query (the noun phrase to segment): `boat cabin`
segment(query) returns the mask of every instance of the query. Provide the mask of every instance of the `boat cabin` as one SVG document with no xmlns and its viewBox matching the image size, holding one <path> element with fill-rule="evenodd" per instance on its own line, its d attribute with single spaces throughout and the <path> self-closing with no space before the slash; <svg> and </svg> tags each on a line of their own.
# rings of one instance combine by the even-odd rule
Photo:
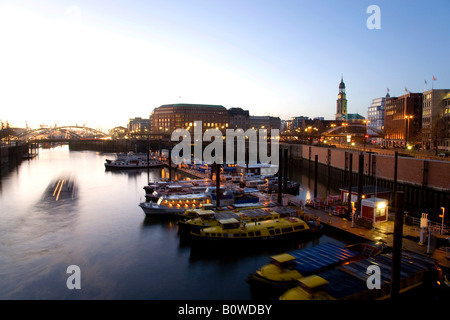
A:
<svg viewBox="0 0 450 320">
<path fill-rule="evenodd" d="M 170 195 L 162 196 L 158 199 L 157 204 L 159 206 L 166 206 L 172 208 L 186 208 L 184 209 L 202 207 L 203 205 L 211 202 L 210 197 L 209 199 L 205 193 L 201 193 L 199 194 L 192 194 Z"/>
<path fill-rule="evenodd" d="M 213 219 L 215 219 L 215 212 L 212 210 L 198 210 L 197 213 L 198 217 L 204 220 Z"/>
<path fill-rule="evenodd" d="M 327 286 L 329 282 L 325 279 L 317 275 L 312 275 L 310 276 L 304 277 L 297 280 L 297 282 L 300 288 L 310 295 L 314 295 L 314 294 L 324 290 Z"/>
<path fill-rule="evenodd" d="M 233 218 L 230 218 L 226 219 L 218 220 L 223 230 L 236 229 L 240 227 L 240 223 L 237 219 Z"/>
<path fill-rule="evenodd" d="M 290 269 L 294 267 L 295 263 L 295 257 L 291 255 L 286 253 L 281 253 L 283 254 L 276 255 L 271 257 L 271 263 L 282 269 Z"/>
</svg>

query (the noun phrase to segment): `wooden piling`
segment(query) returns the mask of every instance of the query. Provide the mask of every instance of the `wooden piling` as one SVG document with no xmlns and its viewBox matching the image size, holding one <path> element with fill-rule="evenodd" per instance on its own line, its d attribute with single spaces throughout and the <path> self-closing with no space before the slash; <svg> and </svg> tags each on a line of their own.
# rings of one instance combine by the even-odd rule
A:
<svg viewBox="0 0 450 320">
<path fill-rule="evenodd" d="M 395 300 L 399 298 L 400 292 L 400 276 L 401 262 L 402 248 L 403 226 L 404 199 L 404 192 L 397 191 L 395 195 L 396 202 L 394 224 L 393 247 L 392 258 L 391 281 L 391 285 L 390 298 Z"/>
</svg>

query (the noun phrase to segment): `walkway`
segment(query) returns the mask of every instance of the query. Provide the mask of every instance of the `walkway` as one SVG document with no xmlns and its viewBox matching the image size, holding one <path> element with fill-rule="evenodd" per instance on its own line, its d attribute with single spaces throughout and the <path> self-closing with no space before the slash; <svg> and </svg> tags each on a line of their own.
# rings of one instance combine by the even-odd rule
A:
<svg viewBox="0 0 450 320">
<path fill-rule="evenodd" d="M 305 214 L 319 218 L 321 222 L 327 225 L 369 240 L 376 241 L 381 240 L 391 247 L 393 246 L 393 238 L 394 222 L 390 221 L 379 223 L 376 227 L 369 229 L 355 224 L 352 228 L 352 222 L 348 220 L 331 214 L 321 209 L 306 207 L 304 209 Z M 404 225 L 403 231 L 402 248 L 406 250 L 425 255 L 434 258 L 441 267 L 450 268 L 450 259 L 446 257 L 446 251 L 438 248 L 434 249 L 430 248 L 430 253 L 427 253 L 427 244 L 422 244 L 408 237 L 418 237 L 414 229 Z"/>
</svg>

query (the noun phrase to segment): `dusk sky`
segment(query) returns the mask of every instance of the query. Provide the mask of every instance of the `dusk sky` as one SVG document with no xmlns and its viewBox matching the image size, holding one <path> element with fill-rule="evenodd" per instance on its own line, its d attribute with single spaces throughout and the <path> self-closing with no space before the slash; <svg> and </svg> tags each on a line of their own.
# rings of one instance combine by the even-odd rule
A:
<svg viewBox="0 0 450 320">
<path fill-rule="evenodd" d="M 0 119 L 16 127 L 47 125 L 69 125 L 82 124 L 105 131 L 115 126 L 126 126 L 129 118 L 140 117 L 147 118 L 154 108 L 164 104 L 181 103 L 216 104 L 229 108 L 238 107 L 249 110 L 251 115 L 271 115 L 286 119 L 295 116 L 334 118 L 339 81 L 343 73 L 348 101 L 348 112 L 367 116 L 367 109 L 373 98 L 385 96 L 388 88 L 392 97 L 402 95 L 406 91 L 423 92 L 426 79 L 426 89 L 430 89 L 435 75 L 434 88 L 450 88 L 450 0 L 414 1 L 377 0 L 314 1 L 292 0 L 271 1 L 259 0 L 180 0 L 102 1 L 0 0 Z M 367 29 L 366 22 L 371 15 L 365 12 L 370 5 L 378 5 L 381 13 L 381 29 Z"/>
</svg>

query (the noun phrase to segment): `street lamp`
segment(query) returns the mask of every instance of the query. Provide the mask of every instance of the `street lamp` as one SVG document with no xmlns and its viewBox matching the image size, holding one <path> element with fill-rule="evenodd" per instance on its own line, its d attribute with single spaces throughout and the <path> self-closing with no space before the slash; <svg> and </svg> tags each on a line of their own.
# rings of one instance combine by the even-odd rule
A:
<svg viewBox="0 0 450 320">
<path fill-rule="evenodd" d="M 369 137 L 369 135 L 367 133 L 367 127 L 369 122 L 370 124 L 370 121 L 369 120 L 365 120 L 363 121 L 365 125 L 364 143 L 364 152 L 366 148 L 366 141 Z"/>
<path fill-rule="evenodd" d="M 407 121 L 406 133 L 405 138 L 405 147 L 406 147 L 408 142 L 409 126 L 409 120 L 413 118 L 413 115 L 405 115 L 404 117 Z"/>
<path fill-rule="evenodd" d="M 442 210 L 442 215 L 440 215 L 438 216 L 442 218 L 442 220 L 441 230 L 440 234 L 443 235 L 444 221 L 444 217 L 445 207 L 441 207 L 440 209 Z"/>
</svg>

